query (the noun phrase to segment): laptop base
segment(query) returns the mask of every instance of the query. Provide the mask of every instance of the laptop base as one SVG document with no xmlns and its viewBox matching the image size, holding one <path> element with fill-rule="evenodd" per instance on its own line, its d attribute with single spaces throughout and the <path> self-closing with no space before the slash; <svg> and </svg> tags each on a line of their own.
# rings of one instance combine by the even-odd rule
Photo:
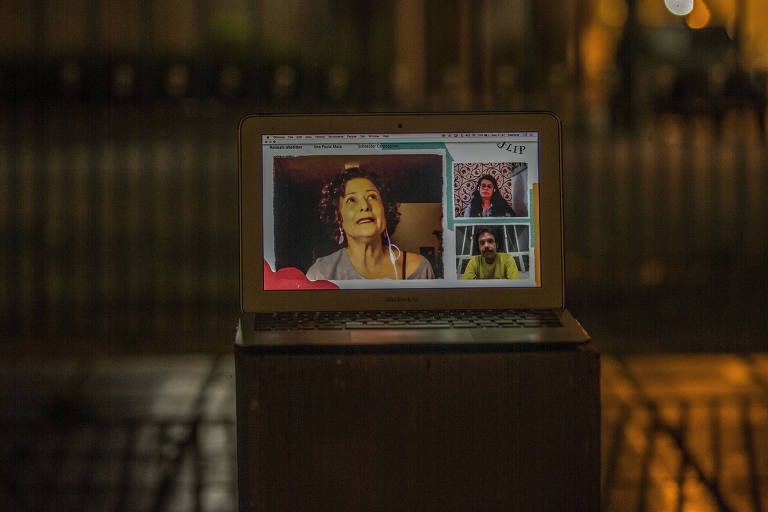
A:
<svg viewBox="0 0 768 512">
<path fill-rule="evenodd" d="M 506 327 L 438 327 L 410 328 L 389 326 L 383 329 L 369 328 L 349 328 L 343 327 L 330 329 L 316 328 L 304 329 L 298 322 L 289 329 L 262 329 L 257 320 L 264 315 L 244 312 L 240 321 L 242 328 L 239 337 L 240 343 L 258 350 L 290 352 L 300 350 L 320 350 L 324 347 L 337 347 L 332 350 L 343 350 L 350 346 L 365 347 L 369 350 L 391 350 L 398 345 L 408 352 L 418 345 L 425 349 L 439 349 L 442 343 L 455 349 L 461 346 L 468 350 L 478 350 L 485 346 L 490 346 L 496 350 L 503 350 L 511 344 L 576 344 L 588 341 L 590 336 L 566 309 L 545 310 L 546 315 L 557 320 L 550 325 Z"/>
</svg>

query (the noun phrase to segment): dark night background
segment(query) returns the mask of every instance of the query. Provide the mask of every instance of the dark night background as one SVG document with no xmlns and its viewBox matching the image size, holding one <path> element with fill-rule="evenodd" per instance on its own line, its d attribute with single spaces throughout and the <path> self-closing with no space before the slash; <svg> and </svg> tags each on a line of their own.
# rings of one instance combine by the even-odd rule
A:
<svg viewBox="0 0 768 512">
<path fill-rule="evenodd" d="M 567 303 L 604 357 L 604 487 L 614 489 L 607 510 L 645 488 L 660 489 L 659 496 L 708 496 L 706 510 L 765 510 L 766 382 L 768 279 L 768 156 L 765 121 L 768 86 L 768 5 L 761 0 L 695 0 L 691 13 L 676 17 L 661 0 L 316 0 L 2 0 L 0 14 L 0 434 L 11 441 L 0 446 L 0 457 L 11 461 L 0 472 L 0 508 L 19 510 L 232 510 L 234 491 L 231 357 L 238 303 L 237 124 L 242 115 L 259 112 L 341 112 L 490 110 L 547 110 L 557 112 L 564 125 L 564 206 Z M 668 403 L 680 404 L 679 417 L 716 434 L 711 443 L 664 427 L 655 404 L 621 394 L 639 383 L 673 390 Z M 753 382 L 752 395 L 723 395 L 728 386 L 708 386 L 705 377 L 719 376 L 732 384 Z M 662 478 L 652 465 L 675 452 L 683 462 L 678 474 Z M 661 503 L 641 491 L 632 511 Z M 647 442 L 642 432 L 671 441 L 677 451 Z M 709 451 L 735 453 L 743 446 L 736 472 L 728 455 L 708 457 Z M 621 453 L 630 453 L 629 473 L 622 473 Z"/>
<path fill-rule="evenodd" d="M 767 64 L 763 4 L 752 0 L 698 2 L 688 17 L 673 16 L 660 0 L 574 0 L 565 3 L 487 0 L 479 3 L 391 0 L 364 7 L 349 1 L 300 3 L 242 0 L 181 2 L 172 0 L 5 1 L 0 9 L 0 162 L 3 196 L 0 205 L 0 295 L 2 351 L 10 355 L 97 352 L 229 350 L 232 318 L 237 314 L 237 218 L 236 125 L 242 114 L 260 112 L 432 111 L 478 109 L 553 110 L 564 122 L 567 301 L 604 349 L 613 351 L 698 350 L 750 350 L 764 347 L 767 242 L 765 118 Z"/>
</svg>

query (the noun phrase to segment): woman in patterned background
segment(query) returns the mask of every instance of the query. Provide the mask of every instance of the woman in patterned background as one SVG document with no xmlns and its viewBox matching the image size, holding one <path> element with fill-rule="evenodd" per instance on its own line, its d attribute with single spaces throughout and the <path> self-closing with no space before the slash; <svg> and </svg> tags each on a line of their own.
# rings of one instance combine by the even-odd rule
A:
<svg viewBox="0 0 768 512">
<path fill-rule="evenodd" d="M 508 204 L 501 194 L 497 183 L 494 177 L 490 175 L 484 175 L 478 179 L 470 204 L 466 208 L 464 217 L 512 217 L 516 216 L 514 209 Z"/>
</svg>

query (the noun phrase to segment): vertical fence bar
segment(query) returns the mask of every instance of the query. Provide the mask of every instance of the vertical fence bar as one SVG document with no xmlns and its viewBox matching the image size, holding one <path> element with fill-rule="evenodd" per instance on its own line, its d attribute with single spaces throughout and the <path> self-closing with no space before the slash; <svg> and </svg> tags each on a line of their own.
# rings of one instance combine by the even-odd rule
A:
<svg viewBox="0 0 768 512">
<path fill-rule="evenodd" d="M 625 207 L 622 201 L 623 183 L 625 179 L 625 170 L 618 166 L 620 137 L 614 135 L 604 151 L 600 161 L 601 170 L 600 175 L 600 192 L 594 201 L 602 206 L 599 221 L 603 226 L 599 237 L 602 247 L 601 264 L 603 271 L 602 281 L 615 287 L 621 282 L 623 264 L 617 256 L 622 253 L 625 242 L 626 230 L 622 222 L 622 213 Z"/>
<path fill-rule="evenodd" d="M 666 227 L 664 259 L 666 266 L 665 278 L 667 282 L 677 278 L 680 269 L 678 264 L 685 250 L 683 240 L 688 237 L 684 234 L 688 226 L 684 225 L 691 219 L 685 216 L 686 202 L 685 198 L 688 190 L 688 184 L 684 180 L 685 172 L 684 167 L 690 156 L 690 145 L 691 133 L 693 126 L 689 123 L 679 121 L 671 124 L 670 129 L 671 133 L 668 139 L 673 142 L 665 148 L 663 165 L 667 174 L 663 181 L 668 193 L 666 203 L 666 218 L 661 220 L 660 224 Z"/>
<path fill-rule="evenodd" d="M 587 226 L 579 218 L 579 207 L 585 199 L 585 187 L 583 177 L 585 147 L 587 143 L 586 130 L 580 134 L 569 130 L 566 134 L 564 155 L 565 159 L 563 172 L 565 245 L 566 253 L 566 277 L 571 280 L 578 279 L 583 282 L 584 278 L 584 265 L 583 240 L 587 231 Z"/>
<path fill-rule="evenodd" d="M 659 182 L 656 175 L 655 154 L 661 140 L 651 127 L 646 127 L 643 136 L 636 139 L 638 171 L 640 175 L 639 184 L 639 201 L 636 206 L 642 213 L 640 224 L 641 238 L 639 252 L 640 260 L 638 270 L 637 282 L 644 284 L 643 269 L 647 263 L 649 257 L 655 250 L 658 243 L 656 224 L 655 206 L 665 199 L 658 194 L 657 187 L 664 184 Z"/>
<path fill-rule="evenodd" d="M 152 184 L 152 193 L 145 220 L 147 228 L 147 241 L 140 257 L 152 270 L 148 284 L 151 296 L 152 307 L 149 312 L 153 320 L 150 334 L 161 336 L 168 331 L 167 321 L 174 276 L 174 271 L 179 271 L 170 264 L 173 258 L 173 244 L 179 242 L 174 233 L 170 211 L 172 206 L 178 208 L 178 204 L 172 193 L 173 186 L 171 174 L 175 171 L 171 167 L 171 153 L 178 155 L 176 148 L 171 149 L 169 139 L 166 133 L 157 133 L 149 145 L 148 152 L 151 159 L 146 168 L 145 175 L 151 176 Z"/>
<path fill-rule="evenodd" d="M 731 156 L 727 154 L 728 150 L 732 149 L 726 135 L 722 133 L 718 138 L 718 143 L 710 145 L 710 161 L 711 175 L 709 196 L 711 236 L 708 250 L 715 268 L 722 263 L 722 257 L 727 255 L 722 252 L 722 242 L 727 234 L 727 216 L 722 215 L 728 203 L 728 178 L 730 167 L 727 162 Z"/>
<path fill-rule="evenodd" d="M 178 242 L 183 251 L 179 258 L 180 266 L 178 270 L 178 293 L 175 301 L 180 309 L 182 321 L 181 326 L 184 333 L 192 334 L 199 329 L 201 310 L 197 307 L 204 300 L 198 279 L 201 274 L 207 270 L 200 263 L 204 248 L 200 242 L 200 231 L 205 229 L 206 214 L 202 194 L 206 186 L 199 177 L 200 162 L 198 153 L 201 149 L 193 138 L 198 127 L 186 123 L 175 147 L 178 152 L 178 166 L 175 170 L 178 188 L 179 212 L 178 222 L 175 228 L 178 232 Z"/>
<path fill-rule="evenodd" d="M 184 301 L 188 310 L 192 304 L 197 318 L 196 329 L 208 333 L 214 332 L 210 329 L 212 315 L 215 310 L 215 297 L 204 276 L 214 273 L 211 256 L 211 234 L 215 228 L 213 226 L 213 211 L 211 207 L 211 200 L 216 177 L 208 169 L 209 162 L 205 155 L 208 148 L 207 141 L 211 140 L 213 135 L 209 127 L 211 123 L 199 122 L 191 134 L 187 150 L 189 157 L 193 159 L 193 166 L 191 170 L 193 180 L 190 192 L 190 200 L 197 204 L 196 215 L 191 224 L 191 242 L 194 259 L 188 279 L 189 293 Z"/>
<path fill-rule="evenodd" d="M 749 187 L 748 150 L 749 146 L 755 143 L 756 136 L 755 132 L 756 128 L 752 129 L 750 123 L 741 124 L 741 131 L 734 141 L 734 147 L 733 174 L 731 180 L 733 188 L 733 207 L 730 211 L 732 219 L 730 229 L 731 233 L 728 239 L 733 250 L 741 254 L 748 254 L 749 250 L 747 246 L 749 238 L 747 231 L 749 227 Z M 733 263 L 733 271 L 747 270 L 744 266 L 745 261 L 743 257 Z"/>
<path fill-rule="evenodd" d="M 103 335 L 106 327 L 105 318 L 103 272 L 105 261 L 102 250 L 105 232 L 103 222 L 104 171 L 101 166 L 100 153 L 106 142 L 110 118 L 102 107 L 96 114 L 97 118 L 96 126 L 100 128 L 93 131 L 85 146 L 87 150 L 87 160 L 86 189 L 84 196 L 87 202 L 88 219 L 87 224 L 86 249 L 85 272 L 89 282 L 88 302 L 86 314 L 89 321 L 91 332 L 97 336 Z"/>
<path fill-rule="evenodd" d="M 60 251 L 57 260 L 57 277 L 61 284 L 62 290 L 54 307 L 57 311 L 56 316 L 61 323 L 61 332 L 71 335 L 77 322 L 77 310 L 75 306 L 75 268 L 76 231 L 74 216 L 73 198 L 75 193 L 75 134 L 76 130 L 73 116 L 61 121 L 61 172 L 56 178 L 57 191 L 53 194 L 56 199 L 55 205 L 57 218 L 51 218 L 51 229 L 58 230 L 58 235 Z"/>
<path fill-rule="evenodd" d="M 142 181 L 142 173 L 144 141 L 137 133 L 134 139 L 130 140 L 125 149 L 125 170 L 124 179 L 126 183 L 124 193 L 126 198 L 125 203 L 126 207 L 122 217 L 126 225 L 124 250 L 121 254 L 118 267 L 123 271 L 125 289 L 128 308 L 126 312 L 128 319 L 127 332 L 130 338 L 138 337 L 143 322 L 140 319 L 142 296 L 142 285 L 140 278 L 146 270 L 139 261 L 142 244 L 142 220 L 143 200 L 149 193 L 148 184 Z"/>
<path fill-rule="evenodd" d="M 100 188 L 97 199 L 100 212 L 99 225 L 98 229 L 101 234 L 101 240 L 98 248 L 100 264 L 98 269 L 99 297 L 101 313 L 99 319 L 101 332 L 108 332 L 110 320 L 113 316 L 114 311 L 110 307 L 113 302 L 115 283 L 114 269 L 112 260 L 115 231 L 114 205 L 117 200 L 114 193 L 115 169 L 115 149 L 114 142 L 111 137 L 108 137 L 94 149 L 95 166 L 100 172 Z"/>
<path fill-rule="evenodd" d="M 158 269 L 158 261 L 149 254 L 156 254 L 157 248 L 156 244 L 157 240 L 156 236 L 157 204 L 160 199 L 161 184 L 156 171 L 157 159 L 155 152 L 155 130 L 149 130 L 142 140 L 139 153 L 139 166 L 137 195 L 135 200 L 139 206 L 138 219 L 139 227 L 138 231 L 137 250 L 131 262 L 141 270 L 135 277 L 138 283 L 138 302 L 137 312 L 141 323 L 139 336 L 148 337 L 156 330 L 158 302 L 156 290 L 156 284 Z"/>
<path fill-rule="evenodd" d="M 72 298 L 74 309 L 73 324 L 74 332 L 80 334 L 88 331 L 91 327 L 88 316 L 93 299 L 91 277 L 89 270 L 91 264 L 90 243 L 91 218 L 92 210 L 89 204 L 89 188 L 90 170 L 89 149 L 85 140 L 78 140 L 74 143 L 72 169 L 72 192 L 70 205 L 72 214 L 72 233 L 73 237 L 72 264 Z"/>
<path fill-rule="evenodd" d="M 44 227 L 48 211 L 48 170 L 45 164 L 44 148 L 50 139 L 49 125 L 42 105 L 35 105 L 33 112 L 33 132 L 30 139 L 32 149 L 30 174 L 26 177 L 30 180 L 31 194 L 25 207 L 29 218 L 29 252 L 25 257 L 31 260 L 31 303 L 26 313 L 30 335 L 41 326 L 44 331 L 47 318 L 48 304 L 46 293 L 47 277 L 45 260 L 46 244 Z"/>
<path fill-rule="evenodd" d="M 767 201 L 765 201 L 765 192 L 768 188 L 766 165 L 765 144 L 759 139 L 754 141 L 745 148 L 745 164 L 747 171 L 745 179 L 746 195 L 746 214 L 747 220 L 742 227 L 745 235 L 743 248 L 750 261 L 760 261 L 761 257 L 768 256 L 765 244 L 766 237 L 759 236 L 768 232 L 768 223 L 766 219 L 768 215 Z"/>
<path fill-rule="evenodd" d="M 690 257 L 697 258 L 707 253 L 711 243 L 712 227 L 710 223 L 711 208 L 710 203 L 710 184 L 712 177 L 712 170 L 709 146 L 714 143 L 712 132 L 714 128 L 710 122 L 704 125 L 696 125 L 699 127 L 692 138 L 692 155 L 690 159 L 689 186 L 691 193 L 691 224 L 688 249 Z"/>
<path fill-rule="evenodd" d="M 65 278 L 66 270 L 63 265 L 63 255 L 66 245 L 66 215 L 64 191 L 65 176 L 64 161 L 64 154 L 61 142 L 57 141 L 46 148 L 45 166 L 49 175 L 48 184 L 49 190 L 47 212 L 44 229 L 46 274 L 47 278 L 45 300 L 48 305 L 47 316 L 42 322 L 46 338 L 57 332 L 64 332 L 68 326 L 66 317 L 62 314 L 61 307 L 66 298 Z M 50 121 L 55 123 L 58 130 L 61 125 L 55 119 Z"/>
<path fill-rule="evenodd" d="M 680 119 L 668 115 L 662 121 L 659 145 L 655 152 L 654 173 L 655 181 L 652 185 L 655 201 L 646 203 L 645 208 L 653 210 L 652 222 L 657 238 L 655 246 L 652 251 L 652 257 L 661 264 L 652 284 L 661 285 L 669 275 L 669 264 L 672 260 L 675 242 L 674 238 L 676 210 L 673 205 L 680 193 L 679 170 L 676 160 L 683 144 L 682 140 L 683 130 Z"/>
<path fill-rule="evenodd" d="M 19 142 L 19 186 L 18 201 L 15 206 L 18 210 L 18 237 L 15 249 L 18 259 L 18 277 L 16 282 L 19 300 L 19 333 L 27 339 L 31 334 L 34 313 L 36 276 L 35 271 L 35 242 L 33 235 L 35 226 L 36 190 L 36 163 L 35 152 L 39 149 L 34 145 L 37 141 L 34 108 L 25 108 L 21 128 L 22 137 Z"/>
<path fill-rule="evenodd" d="M 208 313 L 206 325 L 210 326 L 214 324 L 217 316 L 222 313 L 221 272 L 222 262 L 221 253 L 225 250 L 222 241 L 226 235 L 221 221 L 223 204 L 219 162 L 221 158 L 221 149 L 218 138 L 213 136 L 201 141 L 202 154 L 200 159 L 203 163 L 200 170 L 208 184 L 208 218 L 204 240 L 205 248 L 205 264 L 208 270 L 200 277 L 200 285 L 207 292 L 209 299 L 207 305 Z M 233 175 L 237 175 L 234 168 Z"/>
<path fill-rule="evenodd" d="M 124 332 L 124 315 L 118 312 L 124 311 L 127 299 L 124 274 L 127 270 L 121 262 L 127 249 L 127 231 L 125 227 L 126 195 L 128 188 L 124 182 L 126 162 L 123 157 L 125 141 L 117 141 L 111 136 L 98 148 L 99 156 L 98 168 L 102 171 L 100 200 L 101 207 L 100 230 L 102 234 L 100 253 L 101 264 L 99 273 L 102 327 L 106 333 L 110 329 L 117 329 L 120 333 Z"/>
<path fill-rule="evenodd" d="M 8 115 L 6 110 L 0 104 L 0 311 L 8 312 L 11 299 L 11 295 L 7 273 L 7 268 L 10 262 L 10 227 L 8 222 L 9 210 L 9 187 L 10 183 L 9 150 L 7 138 L 7 125 L 4 121 Z M 0 327 L 0 334 L 7 334 L 7 326 Z"/>
<path fill-rule="evenodd" d="M 2 225 L 2 244 L 1 253 L 3 287 L 0 305 L 6 313 L 6 319 L 0 327 L 0 331 L 12 336 L 18 334 L 19 326 L 19 263 L 20 253 L 19 249 L 20 235 L 19 216 L 20 186 L 21 176 L 19 164 L 19 134 L 18 125 L 19 115 L 18 108 L 12 107 L 4 110 L 2 125 L 4 131 L 0 134 L 4 150 L 0 157 L 0 196 L 2 200 L 0 207 L 0 221 Z"/>
<path fill-rule="evenodd" d="M 130 332 L 128 319 L 131 301 L 128 279 L 130 242 L 130 173 L 130 147 L 133 143 L 134 134 L 130 133 L 123 140 L 112 139 L 104 154 L 105 170 L 109 177 L 106 185 L 109 198 L 108 207 L 105 211 L 104 221 L 108 231 L 105 243 L 105 253 L 107 257 L 105 265 L 105 281 L 107 302 L 106 306 L 111 327 L 124 334 Z"/>
<path fill-rule="evenodd" d="M 622 289 L 626 289 L 632 282 L 634 271 L 637 267 L 638 238 L 637 231 L 639 220 L 636 215 L 637 209 L 633 200 L 637 193 L 637 166 L 632 161 L 631 140 L 625 133 L 616 137 L 613 145 L 614 151 L 613 169 L 615 176 L 615 198 L 616 206 L 614 231 L 618 247 L 615 252 L 616 278 L 615 282 Z"/>
<path fill-rule="evenodd" d="M 214 320 L 224 318 L 237 311 L 237 292 L 238 252 L 239 238 L 237 229 L 238 221 L 238 208 L 236 163 L 232 156 L 234 141 L 216 134 L 209 142 L 210 152 L 207 172 L 214 189 L 210 190 L 212 227 L 210 256 L 211 268 L 208 288 L 217 305 Z"/>
<path fill-rule="evenodd" d="M 606 140 L 605 134 L 593 134 L 595 144 L 590 144 L 584 168 L 582 175 L 586 186 L 585 195 L 581 198 L 581 209 L 583 213 L 579 217 L 579 222 L 586 223 L 587 229 L 583 241 L 584 253 L 588 259 L 588 278 L 594 286 L 601 286 L 607 281 L 606 270 L 606 261 L 607 247 L 612 241 L 607 238 L 605 211 L 609 183 L 607 183 L 604 160 L 607 154 L 604 149 Z"/>
</svg>

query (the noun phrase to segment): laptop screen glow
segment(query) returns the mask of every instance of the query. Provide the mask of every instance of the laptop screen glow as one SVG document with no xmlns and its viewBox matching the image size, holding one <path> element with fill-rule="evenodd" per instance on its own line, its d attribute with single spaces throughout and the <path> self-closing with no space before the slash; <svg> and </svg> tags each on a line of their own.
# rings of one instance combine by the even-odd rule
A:
<svg viewBox="0 0 768 512">
<path fill-rule="evenodd" d="M 503 133 L 418 133 L 262 135 L 264 288 L 268 290 L 325 289 L 414 289 L 540 286 L 539 221 L 539 148 L 537 132 L 511 132 Z"/>
</svg>

